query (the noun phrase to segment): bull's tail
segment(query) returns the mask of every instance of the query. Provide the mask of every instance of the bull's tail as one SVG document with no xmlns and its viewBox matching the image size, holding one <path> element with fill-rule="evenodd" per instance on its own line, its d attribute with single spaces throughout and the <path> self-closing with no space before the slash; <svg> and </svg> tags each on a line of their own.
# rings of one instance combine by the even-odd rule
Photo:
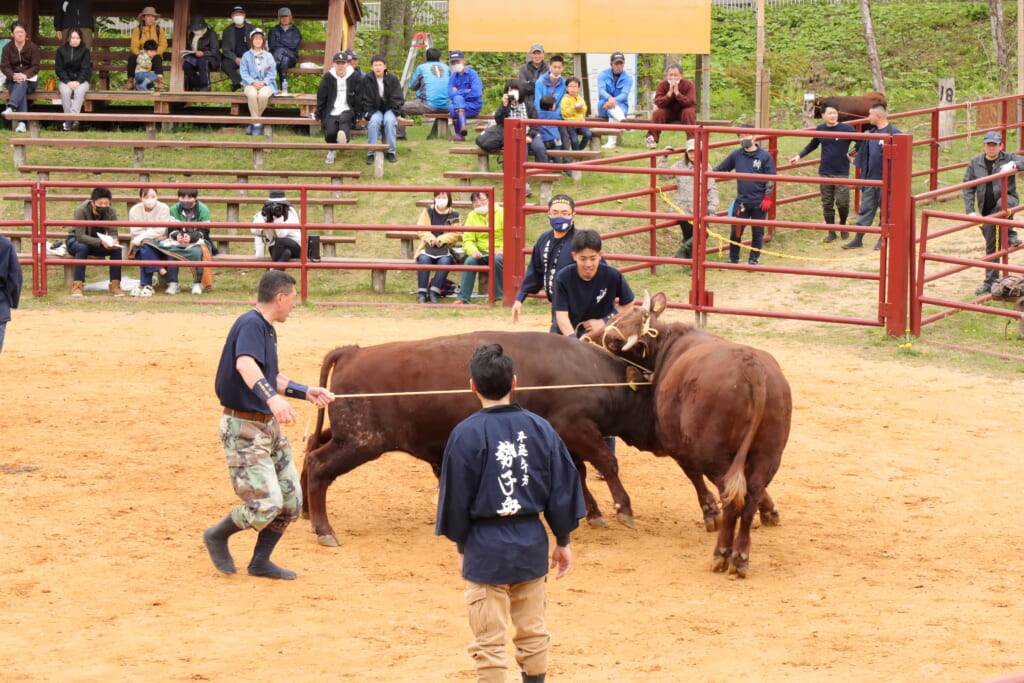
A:
<svg viewBox="0 0 1024 683">
<path fill-rule="evenodd" d="M 323 361 L 319 381 L 319 386 L 329 388 L 329 379 L 338 360 L 347 347 L 338 347 L 327 353 Z M 307 443 L 307 453 L 313 451 L 321 445 L 320 441 L 320 437 L 324 422 L 325 407 L 319 407 L 317 411 L 317 417 L 315 429 Z"/>
<path fill-rule="evenodd" d="M 746 459 L 752 444 L 763 419 L 767 400 L 767 376 L 762 364 L 745 349 L 739 364 L 741 373 L 750 393 L 749 417 L 747 430 L 742 441 L 724 478 L 723 487 L 723 505 L 735 504 L 737 508 L 744 506 L 747 492 L 747 482 L 745 474 Z"/>
</svg>

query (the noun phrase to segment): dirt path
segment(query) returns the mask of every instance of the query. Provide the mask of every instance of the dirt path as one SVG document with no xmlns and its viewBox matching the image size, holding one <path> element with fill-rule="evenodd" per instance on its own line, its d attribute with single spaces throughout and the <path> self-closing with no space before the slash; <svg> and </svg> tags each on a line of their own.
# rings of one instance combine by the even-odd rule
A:
<svg viewBox="0 0 1024 683">
<path fill-rule="evenodd" d="M 218 575 L 205 554 L 199 533 L 234 505 L 216 434 L 218 405 L 211 385 L 223 338 L 236 313 L 22 312 L 10 326 L 0 365 L 4 423 L 0 459 L 0 489 L 6 502 L 0 561 L 0 629 L 4 680 L 319 680 L 419 682 L 473 679 L 465 649 L 469 637 L 452 545 L 432 535 L 436 487 L 428 467 L 403 454 L 390 454 L 334 483 L 327 502 L 342 548 L 320 548 L 304 521 L 291 528 L 274 558 L 301 575 L 295 583 Z M 777 356 L 794 388 L 793 435 L 772 488 L 784 525 L 755 531 L 750 577 L 740 582 L 708 571 L 714 538 L 704 531 L 692 490 L 675 464 L 619 446 L 623 480 L 634 499 L 638 528 L 580 529 L 575 538 L 576 567 L 567 578 L 550 584 L 551 681 L 975 681 L 1024 670 L 1024 600 L 1020 431 L 1008 429 L 997 406 L 1020 394 L 1020 385 L 941 370 L 862 360 L 837 349 L 746 338 Z M 324 352 L 338 344 L 421 338 L 505 324 L 504 318 L 406 321 L 332 316 L 301 310 L 279 331 L 283 370 L 312 382 Z M 299 444 L 315 413 L 307 406 L 288 433 Z M 253 536 L 239 533 L 231 542 L 237 560 L 248 558 Z M 612 508 L 607 489 L 593 487 L 606 512 Z"/>
</svg>

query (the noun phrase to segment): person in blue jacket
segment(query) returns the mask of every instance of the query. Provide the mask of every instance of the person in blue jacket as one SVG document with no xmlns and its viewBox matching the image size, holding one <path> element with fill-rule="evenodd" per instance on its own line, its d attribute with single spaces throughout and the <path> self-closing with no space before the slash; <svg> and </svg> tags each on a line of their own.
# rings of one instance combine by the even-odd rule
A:
<svg viewBox="0 0 1024 683">
<path fill-rule="evenodd" d="M 623 116 L 628 113 L 629 101 L 629 95 L 633 85 L 633 78 L 625 69 L 625 58 L 622 52 L 614 52 L 611 56 L 611 66 L 607 69 L 601 71 L 598 77 L 599 106 L 595 107 L 597 116 L 606 119 L 610 118 L 610 112 L 617 107 L 621 108 Z M 609 136 L 608 140 L 602 147 L 611 148 L 616 147 L 616 136 Z"/>
<path fill-rule="evenodd" d="M 771 155 L 756 144 L 754 134 L 747 132 L 740 132 L 739 137 L 741 149 L 735 150 L 721 163 L 713 168 L 715 172 L 735 171 L 740 173 L 776 175 L 776 168 Z M 754 221 L 764 220 L 771 207 L 771 194 L 775 183 L 770 180 L 758 180 L 738 179 L 737 184 L 737 197 L 735 203 L 735 216 L 748 218 Z M 764 226 L 752 225 L 752 239 L 748 263 L 757 266 L 763 245 Z M 733 226 L 730 238 L 729 263 L 739 263 L 740 247 L 745 225 L 738 224 Z M 742 128 L 754 128 L 747 123 Z"/>
<path fill-rule="evenodd" d="M 482 80 L 474 69 L 467 66 L 464 52 L 460 50 L 454 50 L 449 53 L 449 61 L 451 71 L 448 84 L 449 104 L 449 113 L 455 125 L 455 133 L 453 140 L 461 141 L 466 138 L 467 119 L 479 114 L 483 104 L 482 94 L 483 90 Z"/>
<path fill-rule="evenodd" d="M 885 140 L 860 141 L 857 147 L 857 153 L 853 164 L 862 171 L 861 180 L 883 180 L 883 161 Z M 856 226 L 871 226 L 881 205 L 882 187 L 862 187 L 860 209 L 857 216 Z M 869 108 L 868 121 L 874 128 L 873 133 L 892 135 L 902 133 L 896 127 L 888 123 L 886 104 L 876 103 Z M 842 245 L 844 249 L 862 248 L 864 232 L 853 232 L 853 239 Z M 882 246 L 880 238 L 873 248 L 877 250 Z"/>
<path fill-rule="evenodd" d="M 480 402 L 481 409 L 457 425 L 449 437 L 443 457 L 435 532 L 456 542 L 459 574 L 466 580 L 465 599 L 474 640 L 469 649 L 479 681 L 505 681 L 507 677 L 505 642 L 509 617 L 515 626 L 514 645 L 524 683 L 542 683 L 545 678 L 551 637 L 544 623 L 549 540 L 541 519 L 542 514 L 557 544 L 550 554 L 550 566 L 557 569 L 556 579 L 564 577 L 572 568 L 571 535 L 586 512 L 577 471 L 562 439 L 545 419 L 524 409 L 511 398 L 516 382 L 513 360 L 498 343 L 480 346 L 469 359 L 470 387 Z"/>
<path fill-rule="evenodd" d="M 297 65 L 299 60 L 298 50 L 302 39 L 301 31 L 292 22 L 292 11 L 286 7 L 281 7 L 278 11 L 279 23 L 270 29 L 268 37 L 268 48 L 275 60 L 278 74 L 282 80 L 282 86 L 287 78 L 288 69 Z"/>
<path fill-rule="evenodd" d="M 11 320 L 11 309 L 18 309 L 23 281 L 23 276 L 17 254 L 10 240 L 4 236 L 0 236 L 0 352 L 2 350 L 7 322 Z"/>
<path fill-rule="evenodd" d="M 402 114 L 406 116 L 428 114 L 440 114 L 448 111 L 450 101 L 448 91 L 450 72 L 450 67 L 440 61 L 441 51 L 434 47 L 426 49 L 426 62 L 416 67 L 408 88 L 416 94 L 416 99 L 404 104 Z"/>
</svg>

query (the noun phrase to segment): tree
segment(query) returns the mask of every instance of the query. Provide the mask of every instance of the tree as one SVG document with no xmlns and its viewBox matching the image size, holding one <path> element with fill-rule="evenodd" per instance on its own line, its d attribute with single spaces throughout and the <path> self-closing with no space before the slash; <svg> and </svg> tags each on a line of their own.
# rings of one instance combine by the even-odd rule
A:
<svg viewBox="0 0 1024 683">
<path fill-rule="evenodd" d="M 380 32 L 378 48 L 378 53 L 384 56 L 391 70 L 399 73 L 403 66 L 412 34 L 413 4 L 410 0 L 381 0 L 379 5 L 380 17 Z"/>
<path fill-rule="evenodd" d="M 885 93 L 885 85 L 880 62 L 877 44 L 874 32 L 870 8 L 870 0 L 860 0 L 860 8 L 865 37 L 866 46 L 874 89 L 878 92 Z"/>
<path fill-rule="evenodd" d="M 1000 94 L 1010 93 L 1008 54 L 1006 43 L 1003 0 L 987 0 L 989 9 L 989 19 L 995 55 L 997 86 Z"/>
</svg>

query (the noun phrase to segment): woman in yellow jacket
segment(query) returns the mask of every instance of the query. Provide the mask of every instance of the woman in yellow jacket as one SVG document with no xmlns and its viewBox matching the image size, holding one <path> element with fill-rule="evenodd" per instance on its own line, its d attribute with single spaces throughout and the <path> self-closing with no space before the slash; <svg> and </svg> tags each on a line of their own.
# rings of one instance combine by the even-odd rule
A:
<svg viewBox="0 0 1024 683">
<path fill-rule="evenodd" d="M 128 74 L 127 89 L 134 90 L 134 78 L 138 56 L 147 40 L 154 40 L 157 44 L 157 54 L 152 61 L 152 71 L 158 75 L 157 88 L 163 84 L 163 74 L 162 57 L 168 49 L 168 43 L 166 34 L 156 21 L 160 16 L 153 6 L 147 6 L 139 13 L 139 25 L 131 31 L 130 53 L 127 66 Z"/>
</svg>

